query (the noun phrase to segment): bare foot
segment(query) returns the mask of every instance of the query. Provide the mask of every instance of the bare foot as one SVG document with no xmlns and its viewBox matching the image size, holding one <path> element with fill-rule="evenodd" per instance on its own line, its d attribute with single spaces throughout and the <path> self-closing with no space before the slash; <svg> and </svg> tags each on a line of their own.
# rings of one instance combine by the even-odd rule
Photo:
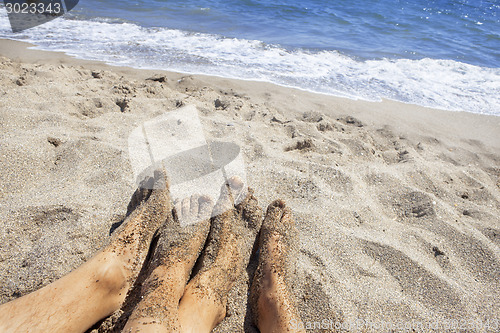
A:
<svg viewBox="0 0 500 333">
<path fill-rule="evenodd" d="M 195 195 L 176 204 L 175 214 L 170 216 L 160 230 L 160 236 L 149 266 L 149 274 L 140 289 L 139 296 L 129 300 L 132 304 L 139 302 L 134 308 L 123 331 L 128 332 L 165 332 L 178 331 L 180 327 L 178 321 L 178 310 L 179 302 L 192 269 L 204 245 L 210 226 L 210 216 L 213 206 L 211 199 L 206 196 Z M 181 227 L 180 221 L 184 221 L 185 227 Z"/>
<path fill-rule="evenodd" d="M 42 332 L 80 332 L 85 331 L 98 321 L 119 309 L 127 294 L 137 277 L 149 250 L 149 245 L 158 227 L 164 222 L 171 211 L 171 206 L 165 172 L 155 172 L 154 185 L 154 190 L 137 190 L 132 201 L 135 208 L 128 216 L 123 224 L 115 233 L 111 240 L 109 245 L 81 266 L 62 278 L 32 293 L 0 306 L 0 332 L 26 332 L 35 329 Z"/>
<path fill-rule="evenodd" d="M 262 222 L 262 213 L 251 190 L 245 191 L 244 186 L 240 178 L 230 178 L 228 185 L 221 188 L 221 195 L 214 210 L 219 214 L 213 218 L 207 245 L 200 260 L 201 264 L 195 277 L 190 281 L 185 290 L 179 306 L 179 320 L 183 332 L 193 332 L 198 333 L 209 332 L 223 320 L 226 314 L 227 296 L 237 278 L 241 275 L 249 259 L 254 241 Z M 234 207 L 234 199 L 241 195 L 246 195 L 245 199 L 239 204 Z"/>
<path fill-rule="evenodd" d="M 298 314 L 294 298 L 290 290 L 290 268 L 296 257 L 291 251 L 296 245 L 295 240 L 297 233 L 290 209 L 280 199 L 269 205 L 266 216 L 263 223 L 259 240 L 260 250 L 258 267 L 255 273 L 250 293 L 250 302 L 254 316 L 254 321 L 261 333 L 280 332 L 302 332 L 299 328 L 303 326 Z"/>
<path fill-rule="evenodd" d="M 154 172 L 154 179 L 146 180 L 149 182 L 154 182 L 153 189 L 149 189 L 139 188 L 134 194 L 129 207 L 129 212 L 128 216 L 122 225 L 115 232 L 110 244 L 101 252 L 117 258 L 123 263 L 125 271 L 126 282 L 131 285 L 135 280 L 141 269 L 149 249 L 152 238 L 160 226 L 171 216 L 172 206 L 166 172 L 162 170 Z"/>
</svg>

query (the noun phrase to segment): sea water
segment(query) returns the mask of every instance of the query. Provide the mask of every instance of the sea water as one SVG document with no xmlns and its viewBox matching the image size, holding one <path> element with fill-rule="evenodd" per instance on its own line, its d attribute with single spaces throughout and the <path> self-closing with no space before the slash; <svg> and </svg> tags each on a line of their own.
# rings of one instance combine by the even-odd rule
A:
<svg viewBox="0 0 500 333">
<path fill-rule="evenodd" d="M 0 37 L 32 42 L 42 49 L 61 51 L 83 59 L 101 60 L 111 64 L 264 81 L 337 96 L 376 101 L 383 98 L 437 108 L 487 114 L 500 115 L 500 2 L 496 0 L 371 0 L 357 1 L 335 0 L 187 0 L 179 1 L 157 0 L 81 0 L 77 7 L 63 17 L 37 27 L 17 33 L 11 32 L 5 8 L 0 8 Z"/>
</svg>

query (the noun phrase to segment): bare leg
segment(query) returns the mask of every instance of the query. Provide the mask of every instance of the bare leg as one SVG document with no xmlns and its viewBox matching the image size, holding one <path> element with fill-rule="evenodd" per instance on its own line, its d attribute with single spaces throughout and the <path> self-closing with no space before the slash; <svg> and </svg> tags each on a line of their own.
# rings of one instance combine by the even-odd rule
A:
<svg viewBox="0 0 500 333">
<path fill-rule="evenodd" d="M 296 246 L 292 240 L 296 233 L 294 222 L 290 211 L 282 200 L 276 200 L 269 206 L 263 224 L 259 241 L 260 248 L 259 261 L 251 288 L 250 299 L 256 325 L 262 333 L 305 332 L 301 329 L 295 329 L 303 326 L 298 314 L 294 300 L 289 288 L 289 268 L 290 260 L 294 260 L 290 254 L 291 247 Z"/>
<path fill-rule="evenodd" d="M 183 293 L 193 267 L 204 245 L 210 226 L 210 215 L 213 205 L 209 197 L 196 195 L 175 205 L 178 216 L 178 220 L 172 216 L 167 221 L 161 229 L 160 237 L 150 265 L 151 272 L 142 286 L 140 296 L 140 301 L 134 308 L 123 331 L 128 332 L 166 332 L 179 331 L 178 312 L 179 301 Z M 185 223 L 196 222 L 195 224 L 180 228 L 179 220 Z"/>
<path fill-rule="evenodd" d="M 220 214 L 213 219 L 208 244 L 201 258 L 201 267 L 198 273 L 187 285 L 179 305 L 179 319 L 182 331 L 198 333 L 209 332 L 223 320 L 226 314 L 227 295 L 236 280 L 243 271 L 251 253 L 252 246 L 262 221 L 262 212 L 258 206 L 257 201 L 253 196 L 251 190 L 247 193 L 243 193 L 243 184 L 239 178 L 232 178 L 229 182 L 229 187 L 222 187 L 221 196 L 215 208 Z M 247 194 L 245 199 L 235 207 L 234 202 L 234 197 Z"/>
<path fill-rule="evenodd" d="M 155 172 L 155 190 L 143 191 L 139 198 L 140 204 L 129 216 L 111 241 L 109 246 L 99 252 L 87 262 L 67 275 L 41 289 L 10 302 L 0 306 L 0 332 L 82 332 L 89 328 L 99 320 L 107 316 L 119 308 L 124 300 L 129 289 L 138 275 L 149 248 L 151 240 L 156 230 L 166 219 L 172 210 L 166 180 L 166 174 L 159 172 Z"/>
</svg>

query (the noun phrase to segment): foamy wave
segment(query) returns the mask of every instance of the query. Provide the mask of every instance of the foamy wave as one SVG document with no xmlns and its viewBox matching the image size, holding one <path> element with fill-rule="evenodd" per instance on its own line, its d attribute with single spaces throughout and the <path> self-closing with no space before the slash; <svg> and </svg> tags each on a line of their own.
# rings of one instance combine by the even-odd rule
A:
<svg viewBox="0 0 500 333">
<path fill-rule="evenodd" d="M 500 115 L 500 69 L 479 67 L 449 60 L 424 59 L 420 60 L 398 59 L 388 59 L 361 61 L 334 51 L 313 52 L 306 50 L 290 51 L 275 45 L 267 45 L 259 41 L 227 38 L 208 34 L 190 33 L 178 30 L 161 28 L 146 28 L 130 23 L 119 23 L 58 19 L 38 27 L 16 34 L 11 34 L 6 15 L 3 11 L 0 15 L 0 37 L 17 39 L 31 42 L 46 50 L 62 51 L 80 58 L 104 61 L 111 64 L 145 68 L 214 75 L 241 79 L 260 80 L 343 97 L 377 100 L 385 98 L 437 108 Z"/>
</svg>

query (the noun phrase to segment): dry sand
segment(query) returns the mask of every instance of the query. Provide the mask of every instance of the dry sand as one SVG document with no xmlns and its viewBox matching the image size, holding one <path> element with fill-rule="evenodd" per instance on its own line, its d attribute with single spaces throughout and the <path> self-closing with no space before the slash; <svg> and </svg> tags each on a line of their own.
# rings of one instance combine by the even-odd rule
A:
<svg viewBox="0 0 500 333">
<path fill-rule="evenodd" d="M 328 332 L 335 321 L 344 321 L 344 326 L 357 319 L 373 322 L 403 323 L 414 320 L 443 325 L 447 319 L 456 319 L 464 327 L 476 332 L 478 323 L 494 325 L 483 331 L 493 331 L 500 317 L 500 117 L 436 110 L 389 101 L 375 103 L 342 99 L 263 83 L 107 66 L 101 63 L 76 60 L 60 54 L 28 50 L 25 43 L 2 40 L 0 44 L 0 203 L 0 304 L 44 286 L 79 266 L 107 242 L 115 225 L 123 219 L 135 186 L 128 155 L 127 138 L 131 130 L 145 121 L 182 105 L 194 105 L 198 108 L 207 138 L 235 142 L 243 149 L 249 183 L 264 210 L 273 199 L 283 198 L 294 214 L 299 232 L 297 267 L 293 286 L 304 322 L 331 320 Z M 244 276 L 230 295 L 228 316 L 215 332 L 254 332 L 248 323 L 247 303 L 248 276 Z M 359 330 L 386 331 L 364 327 Z"/>
</svg>

